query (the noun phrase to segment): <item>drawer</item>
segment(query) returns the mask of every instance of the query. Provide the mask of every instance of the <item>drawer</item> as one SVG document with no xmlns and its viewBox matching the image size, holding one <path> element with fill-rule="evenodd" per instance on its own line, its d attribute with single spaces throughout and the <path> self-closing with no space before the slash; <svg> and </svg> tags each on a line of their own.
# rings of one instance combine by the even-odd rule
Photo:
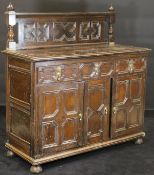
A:
<svg viewBox="0 0 154 175">
<path fill-rule="evenodd" d="M 113 71 L 113 65 L 112 61 L 102 61 L 104 62 L 100 62 L 86 63 L 81 63 L 79 66 L 79 79 L 85 79 L 98 78 L 104 76 L 111 75 Z"/>
<path fill-rule="evenodd" d="M 37 68 L 37 83 L 47 83 L 54 82 L 65 81 L 69 81 L 76 80 L 77 78 L 77 73 L 78 69 L 76 64 L 66 65 L 68 64 L 64 64 L 62 65 L 58 65 L 54 66 L 56 65 L 50 66 L 41 66 Z"/>
<path fill-rule="evenodd" d="M 146 68 L 146 59 L 144 58 L 131 58 L 129 59 L 121 59 L 116 61 L 116 73 L 119 74 L 127 73 L 140 72 L 144 71 Z"/>
</svg>

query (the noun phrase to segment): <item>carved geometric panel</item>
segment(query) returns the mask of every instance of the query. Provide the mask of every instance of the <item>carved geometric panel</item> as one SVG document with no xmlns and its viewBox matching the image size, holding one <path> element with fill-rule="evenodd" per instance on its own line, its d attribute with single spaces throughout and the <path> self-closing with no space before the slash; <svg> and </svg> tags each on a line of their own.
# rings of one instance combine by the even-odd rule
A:
<svg viewBox="0 0 154 175">
<path fill-rule="evenodd" d="M 54 122 L 56 121 L 50 121 L 52 122 L 44 123 L 43 122 L 42 129 L 43 142 L 42 144 L 43 148 L 48 147 L 52 147 L 58 145 L 59 139 L 58 131 L 58 127 L 56 123 Z"/>
<path fill-rule="evenodd" d="M 112 62 L 106 61 L 107 62 L 102 62 L 86 63 L 81 63 L 79 67 L 79 74 L 81 79 L 96 78 L 98 78 L 100 76 L 111 75 L 114 69 L 113 70 L 113 66 Z"/>
<path fill-rule="evenodd" d="M 99 40 L 101 37 L 101 33 L 102 27 L 100 22 L 98 21 L 84 21 L 86 22 L 81 22 L 80 25 L 80 29 L 79 36 L 80 40 L 91 40 L 89 39 L 94 40 Z"/>
<path fill-rule="evenodd" d="M 105 92 L 104 85 L 100 85 L 98 82 L 97 86 L 94 81 L 94 84 L 89 85 L 88 89 L 87 90 L 87 98 L 86 111 L 87 133 L 88 141 L 91 142 L 98 142 L 102 140 L 102 134 L 104 129 L 103 126 L 104 106 L 105 108 Z"/>
<path fill-rule="evenodd" d="M 102 76 L 107 75 L 111 75 L 114 69 L 113 67 L 113 63 L 109 61 L 105 62 L 102 62 L 101 66 L 100 67 L 100 72 Z"/>
<path fill-rule="evenodd" d="M 36 42 L 37 41 L 36 30 L 36 23 L 34 22 L 30 22 L 32 23 L 25 23 L 24 26 L 24 42 Z"/>
<path fill-rule="evenodd" d="M 130 96 L 133 101 L 135 100 L 138 101 L 141 99 L 141 95 L 142 83 L 142 79 L 140 78 L 136 78 L 138 79 L 131 79 L 130 82 Z"/>
<path fill-rule="evenodd" d="M 65 101 L 64 106 L 64 111 L 67 116 L 72 115 L 74 115 L 78 113 L 78 93 L 76 89 L 70 89 L 66 90 L 66 88 L 63 92 L 63 100 Z"/>
<path fill-rule="evenodd" d="M 49 92 L 44 92 L 43 95 L 44 99 L 43 97 L 44 103 L 43 101 L 44 107 L 44 112 L 43 116 L 44 118 L 48 117 L 52 117 L 56 116 L 59 111 L 59 106 L 60 104 L 59 99 L 60 101 L 59 96 L 59 92 L 57 91 L 58 92 L 54 91 L 53 92 L 51 91 Z"/>
<path fill-rule="evenodd" d="M 98 111 L 99 110 L 100 112 L 100 108 L 102 104 L 104 95 L 104 90 L 103 86 L 99 86 L 99 84 L 96 88 L 95 86 L 93 87 L 88 89 L 88 93 L 89 97 L 88 95 L 89 103 L 89 107 L 91 107 L 94 111 Z"/>
<path fill-rule="evenodd" d="M 100 68 L 102 64 L 101 62 L 96 62 L 92 63 L 84 63 L 80 64 L 79 69 L 80 69 L 79 74 L 80 74 L 80 78 L 84 79 L 91 78 L 98 78 L 101 72 L 100 73 Z"/>
<path fill-rule="evenodd" d="M 77 78 L 78 74 L 78 71 L 77 73 L 78 69 L 77 64 L 70 64 L 72 65 L 68 64 L 70 65 L 64 65 L 63 73 L 64 75 L 64 80 L 68 81 L 73 80 L 75 80 Z"/>
<path fill-rule="evenodd" d="M 89 63 L 85 63 L 87 64 L 84 63 L 82 64 L 81 64 L 79 68 L 80 70 L 80 72 L 79 72 L 81 75 L 80 74 L 81 78 L 82 78 L 87 79 L 85 78 L 90 78 L 90 76 L 92 72 L 93 68 L 93 64 Z"/>
<path fill-rule="evenodd" d="M 131 128 L 139 126 L 139 117 L 141 117 L 140 110 L 141 112 L 141 105 L 139 104 L 135 104 L 131 106 L 129 110 L 128 125 L 129 128 Z"/>
<path fill-rule="evenodd" d="M 78 130 L 76 122 L 77 122 L 76 119 L 72 118 L 74 119 L 70 118 L 67 118 L 62 124 L 62 144 L 66 144 L 76 142 L 77 140 L 77 130 Z"/>
<path fill-rule="evenodd" d="M 91 42 L 95 40 L 104 40 L 104 30 L 103 21 L 101 20 L 91 21 L 90 19 L 86 21 L 81 19 L 79 20 L 75 18 L 71 18 L 67 21 L 62 19 L 61 21 L 53 19 L 38 19 L 26 18 L 26 20 L 20 21 L 19 22 L 18 29 L 20 32 L 19 42 L 19 46 L 24 46 L 28 45 L 30 42 L 32 46 L 37 46 L 42 45 L 43 42 L 46 45 L 53 43 L 57 44 L 61 42 L 74 43 L 91 41 Z"/>
<path fill-rule="evenodd" d="M 25 73 L 21 72 L 11 69 L 10 70 L 10 95 L 15 98 L 25 102 L 28 103 L 30 103 L 30 98 L 31 88 L 30 83 L 31 85 L 31 78 L 29 73 Z"/>
<path fill-rule="evenodd" d="M 10 132 L 14 135 L 28 142 L 30 142 L 30 115 L 25 112 L 14 107 L 11 107 L 10 116 L 11 114 L 11 121 L 10 130 L 11 130 Z"/>
<path fill-rule="evenodd" d="M 115 93 L 116 103 L 118 105 L 123 105 L 127 102 L 128 98 L 129 90 L 129 80 L 118 80 L 116 83 L 116 95 Z"/>
<path fill-rule="evenodd" d="M 80 30 L 79 37 L 81 40 L 89 40 L 90 38 L 90 21 L 86 22 L 81 22 L 80 26 Z"/>
<path fill-rule="evenodd" d="M 129 63 L 129 59 L 125 60 L 118 60 L 116 63 L 116 72 L 119 74 L 128 73 L 129 72 L 128 67 Z"/>
<path fill-rule="evenodd" d="M 126 135 L 131 132 L 134 133 L 138 133 L 141 128 L 143 124 L 143 114 L 144 110 L 143 106 L 144 84 L 144 75 L 142 74 L 132 74 L 128 75 L 122 76 L 118 76 L 115 81 L 116 81 L 116 97 L 113 105 L 113 109 L 112 116 L 113 114 L 112 121 L 112 137 L 122 136 Z"/>
<path fill-rule="evenodd" d="M 40 42 L 47 42 L 49 39 L 49 24 L 45 23 L 37 23 L 37 41 Z"/>
<path fill-rule="evenodd" d="M 41 67 L 37 68 L 37 82 L 40 83 L 45 83 L 56 82 L 57 80 L 57 72 L 59 66 L 61 70 L 61 75 L 60 80 L 63 81 L 68 81 L 75 80 L 77 77 L 77 65 L 75 64 L 70 64 L 72 65 L 67 65 L 53 66 L 49 66 Z"/>
<path fill-rule="evenodd" d="M 54 22 L 53 24 L 54 36 L 54 40 L 57 41 L 75 41 L 76 39 L 76 22 Z"/>
<path fill-rule="evenodd" d="M 82 124 L 79 119 L 79 113 L 83 113 L 82 108 L 82 101 L 81 94 L 79 94 L 84 92 L 80 91 L 80 90 L 82 83 L 68 82 L 67 83 L 63 82 L 64 83 L 53 83 L 50 85 L 44 86 L 40 86 L 38 89 L 39 96 L 38 111 L 40 111 L 41 130 L 40 128 L 41 133 L 40 136 L 42 140 L 42 151 L 48 150 L 52 152 L 54 150 L 58 151 L 67 149 L 77 147 L 81 141 L 79 137 L 81 131 L 80 129 L 80 125 Z"/>
<path fill-rule="evenodd" d="M 117 115 L 113 117 L 116 117 L 116 128 L 115 132 L 120 132 L 126 130 L 127 124 L 127 109 L 119 109 L 116 114 Z"/>
<path fill-rule="evenodd" d="M 146 59 L 144 58 L 139 58 L 141 59 L 138 58 L 133 60 L 134 62 L 134 71 L 136 72 L 140 72 L 145 70 L 146 66 Z"/>
<path fill-rule="evenodd" d="M 100 22 L 95 21 L 97 22 L 92 21 L 91 24 L 91 38 L 92 40 L 96 40 L 100 39 L 101 35 L 101 26 Z"/>
<path fill-rule="evenodd" d="M 91 108 L 87 108 L 88 123 L 88 136 L 90 137 L 94 137 L 98 135 L 99 137 L 101 134 L 102 130 L 101 125 L 102 121 L 101 121 L 102 119 L 97 112 L 94 112 Z"/>
</svg>

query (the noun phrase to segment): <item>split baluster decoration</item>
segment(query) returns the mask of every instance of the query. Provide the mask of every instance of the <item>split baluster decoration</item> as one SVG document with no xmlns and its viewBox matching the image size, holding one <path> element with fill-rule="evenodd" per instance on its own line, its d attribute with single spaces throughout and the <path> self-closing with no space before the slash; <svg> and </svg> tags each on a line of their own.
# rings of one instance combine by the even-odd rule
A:
<svg viewBox="0 0 154 175">
<path fill-rule="evenodd" d="M 115 16 L 115 10 L 113 6 L 111 5 L 108 10 L 111 14 L 110 16 L 109 14 L 108 25 L 108 42 L 110 46 L 116 45 L 115 44 L 114 30 Z"/>
<path fill-rule="evenodd" d="M 11 50 L 16 50 L 16 43 L 14 39 L 15 36 L 14 31 L 14 27 L 16 24 L 16 13 L 12 4 L 10 3 L 7 8 L 7 11 L 5 12 L 6 18 L 6 22 L 8 26 L 7 43 L 6 49 Z"/>
</svg>

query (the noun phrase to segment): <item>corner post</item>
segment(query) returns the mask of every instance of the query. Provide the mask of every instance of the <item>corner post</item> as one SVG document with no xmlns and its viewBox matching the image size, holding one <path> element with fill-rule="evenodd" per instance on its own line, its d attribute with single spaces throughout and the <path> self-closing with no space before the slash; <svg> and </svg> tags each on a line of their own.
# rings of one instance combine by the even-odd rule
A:
<svg viewBox="0 0 154 175">
<path fill-rule="evenodd" d="M 16 43 L 14 39 L 15 36 L 14 31 L 14 27 L 16 24 L 16 13 L 12 4 L 10 3 L 7 7 L 7 11 L 5 12 L 6 18 L 6 23 L 8 26 L 7 42 L 7 44 L 6 49 L 9 50 L 16 50 Z"/>
<path fill-rule="evenodd" d="M 108 10 L 108 11 L 110 14 L 109 13 L 108 27 L 108 40 L 109 46 L 114 46 L 115 44 L 114 30 L 114 26 L 113 28 L 115 21 L 115 10 L 113 6 L 111 5 Z"/>
</svg>

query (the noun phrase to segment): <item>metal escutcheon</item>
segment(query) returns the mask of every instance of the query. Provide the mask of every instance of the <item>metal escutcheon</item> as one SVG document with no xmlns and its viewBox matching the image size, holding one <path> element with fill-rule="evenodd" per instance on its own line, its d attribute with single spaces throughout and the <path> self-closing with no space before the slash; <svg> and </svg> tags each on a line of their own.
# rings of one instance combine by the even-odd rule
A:
<svg viewBox="0 0 154 175">
<path fill-rule="evenodd" d="M 106 106 L 104 109 L 104 114 L 107 115 L 108 113 L 108 108 Z"/>
<path fill-rule="evenodd" d="M 134 63 L 135 62 L 131 61 L 129 63 L 129 71 L 131 74 L 134 70 Z"/>
<path fill-rule="evenodd" d="M 118 109 L 116 108 L 118 107 L 113 107 L 113 114 L 115 115 L 116 114 Z"/>
<path fill-rule="evenodd" d="M 59 65 L 56 70 L 56 80 L 59 81 L 61 80 L 62 74 L 62 69 Z"/>
<path fill-rule="evenodd" d="M 82 121 L 82 113 L 80 113 L 79 116 L 79 120 Z"/>
</svg>

